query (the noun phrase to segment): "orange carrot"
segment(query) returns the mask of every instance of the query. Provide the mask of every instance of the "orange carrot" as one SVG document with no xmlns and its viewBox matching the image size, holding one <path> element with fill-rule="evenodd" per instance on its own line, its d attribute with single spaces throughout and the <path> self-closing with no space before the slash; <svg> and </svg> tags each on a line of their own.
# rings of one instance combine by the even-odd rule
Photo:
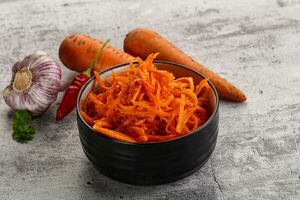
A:
<svg viewBox="0 0 300 200">
<path fill-rule="evenodd" d="M 206 91 L 211 89 L 206 79 L 202 80 L 195 88 L 193 79 L 189 77 L 184 77 L 177 79 L 169 71 L 157 70 L 153 64 L 153 60 L 158 54 L 152 54 L 144 61 L 138 59 L 138 67 L 135 67 L 131 64 L 129 68 L 117 74 L 113 73 L 105 83 L 101 78 L 98 73 L 94 72 L 96 87 L 87 96 L 83 102 L 82 109 L 90 115 L 83 118 L 87 120 L 93 119 L 92 127 L 99 133 L 111 138 L 129 142 L 156 142 L 168 140 L 190 133 L 207 121 L 208 115 L 204 107 L 207 104 L 208 98 Z"/>
<path fill-rule="evenodd" d="M 183 128 L 183 119 L 185 102 L 185 98 L 184 94 L 181 94 L 179 109 L 179 111 L 177 123 L 176 128 L 176 132 L 181 133 Z"/>
<path fill-rule="evenodd" d="M 70 69 L 79 72 L 85 71 L 88 67 L 91 61 L 95 58 L 97 53 L 102 46 L 103 42 L 89 36 L 77 33 L 69 36 L 64 39 L 59 48 L 59 57 L 63 64 Z M 93 70 L 98 72 L 110 67 L 121 64 L 127 63 L 133 58 L 130 55 L 109 45 L 107 45 L 104 49 L 102 56 L 98 60 L 96 65 Z"/>
<path fill-rule="evenodd" d="M 159 56 L 157 58 L 160 60 L 164 60 L 184 65 L 193 69 L 201 73 L 213 82 L 221 98 L 225 100 L 229 100 L 238 102 L 242 102 L 246 100 L 246 95 L 239 89 L 207 68 L 197 62 L 183 52 L 177 48 L 170 42 L 155 32 L 147 29 L 141 28 L 137 28 L 127 34 L 124 40 L 124 51 L 134 56 L 138 56 L 144 59 L 151 53 L 159 52 Z"/>
<path fill-rule="evenodd" d="M 146 134 L 144 129 L 140 127 L 136 126 L 133 126 L 129 128 L 132 129 L 127 131 L 132 131 L 132 133 L 134 136 L 136 140 L 136 141 L 141 142 L 147 142 L 148 140 L 148 136 Z"/>
<path fill-rule="evenodd" d="M 83 118 L 87 124 L 90 124 L 88 125 L 93 126 L 94 122 L 94 120 L 90 117 L 82 110 L 80 110 L 80 113 Z"/>
<path fill-rule="evenodd" d="M 135 142 L 136 140 L 129 136 L 124 134 L 117 131 L 111 130 L 106 128 L 100 127 L 102 126 L 97 126 L 97 125 L 96 123 L 93 127 L 94 129 L 102 134 L 103 134 L 111 138 L 122 141 L 129 142 Z"/>
</svg>

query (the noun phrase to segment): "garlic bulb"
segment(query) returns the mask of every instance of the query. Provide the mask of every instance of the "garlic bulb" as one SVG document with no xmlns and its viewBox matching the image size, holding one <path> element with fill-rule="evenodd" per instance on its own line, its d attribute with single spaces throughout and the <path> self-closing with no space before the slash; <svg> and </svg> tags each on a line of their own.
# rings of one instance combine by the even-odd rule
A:
<svg viewBox="0 0 300 200">
<path fill-rule="evenodd" d="M 37 52 L 24 58 L 22 61 L 15 63 L 12 69 L 12 79 L 10 84 L 4 89 L 3 96 L 5 101 L 12 109 L 17 110 L 28 110 L 35 116 L 39 115 L 46 111 L 48 108 L 56 99 L 61 86 L 61 70 L 59 65 L 49 57 L 46 53 L 41 51 L 37 51 Z"/>
</svg>

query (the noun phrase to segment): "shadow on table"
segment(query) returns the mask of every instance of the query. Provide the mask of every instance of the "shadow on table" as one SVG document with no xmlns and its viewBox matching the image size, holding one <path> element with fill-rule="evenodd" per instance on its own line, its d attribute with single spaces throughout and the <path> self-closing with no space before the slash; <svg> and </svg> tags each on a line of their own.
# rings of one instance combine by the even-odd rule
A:
<svg viewBox="0 0 300 200">
<path fill-rule="evenodd" d="M 190 176 L 185 178 L 168 184 L 149 186 L 136 186 L 122 183 L 109 178 L 103 175 L 87 160 L 83 163 L 82 170 L 80 175 L 80 186 L 84 185 L 82 199 L 92 199 L 96 197 L 99 199 L 190 199 L 218 199 L 218 190 L 213 178 L 210 172 L 209 165 L 210 167 L 209 161 L 199 170 Z"/>
</svg>

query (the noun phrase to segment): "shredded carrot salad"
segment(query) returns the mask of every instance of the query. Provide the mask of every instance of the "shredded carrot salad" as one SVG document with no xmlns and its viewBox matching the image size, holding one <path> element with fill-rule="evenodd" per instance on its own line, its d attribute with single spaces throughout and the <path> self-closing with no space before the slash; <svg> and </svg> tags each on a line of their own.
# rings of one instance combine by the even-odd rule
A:
<svg viewBox="0 0 300 200">
<path fill-rule="evenodd" d="M 98 133 L 117 140 L 129 142 L 149 142 L 169 140 L 190 133 L 199 127 L 207 121 L 208 117 L 207 111 L 204 107 L 208 100 L 208 92 L 209 86 L 206 79 L 202 80 L 196 87 L 191 77 L 184 77 L 176 79 L 171 72 L 156 69 L 153 61 L 158 54 L 150 54 L 145 61 L 137 58 L 138 64 L 137 68 L 132 62 L 129 68 L 117 74 L 113 72 L 105 83 L 100 77 L 98 73 L 94 71 L 96 88 L 91 91 L 81 105 L 81 114 L 85 121 L 97 131 Z"/>
</svg>

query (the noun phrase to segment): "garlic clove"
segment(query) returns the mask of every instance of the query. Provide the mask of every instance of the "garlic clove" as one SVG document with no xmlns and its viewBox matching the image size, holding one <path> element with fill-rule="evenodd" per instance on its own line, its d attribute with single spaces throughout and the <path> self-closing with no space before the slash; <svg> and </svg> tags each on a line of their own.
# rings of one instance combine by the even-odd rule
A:
<svg viewBox="0 0 300 200">
<path fill-rule="evenodd" d="M 10 86 L 7 86 L 4 90 L 3 95 L 4 99 L 6 97 L 10 94 L 11 90 L 12 90 Z"/>
</svg>

